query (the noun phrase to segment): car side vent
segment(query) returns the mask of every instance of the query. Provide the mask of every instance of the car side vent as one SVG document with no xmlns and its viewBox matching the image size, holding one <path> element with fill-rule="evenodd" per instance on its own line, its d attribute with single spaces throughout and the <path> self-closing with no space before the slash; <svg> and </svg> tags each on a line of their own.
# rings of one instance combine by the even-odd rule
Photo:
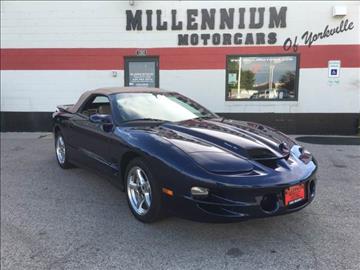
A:
<svg viewBox="0 0 360 270">
<path fill-rule="evenodd" d="M 251 159 L 267 167 L 272 169 L 276 169 L 280 166 L 278 163 L 278 157 L 272 152 L 268 149 L 264 148 L 254 148 L 252 149 L 248 149 L 248 154 Z"/>
<path fill-rule="evenodd" d="M 279 167 L 278 160 L 279 159 L 260 159 L 255 161 L 263 165 L 272 169 L 275 169 Z"/>
<path fill-rule="evenodd" d="M 247 151 L 250 158 L 254 160 L 267 159 L 272 159 L 277 157 L 269 150 L 265 148 L 254 148 L 252 149 L 248 149 Z"/>
</svg>

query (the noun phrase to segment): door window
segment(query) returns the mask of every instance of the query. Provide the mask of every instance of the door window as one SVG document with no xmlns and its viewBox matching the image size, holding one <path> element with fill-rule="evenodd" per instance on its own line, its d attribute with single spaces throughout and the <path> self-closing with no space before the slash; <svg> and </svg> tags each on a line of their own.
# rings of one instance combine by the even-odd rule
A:
<svg viewBox="0 0 360 270">
<path fill-rule="evenodd" d="M 136 87 L 159 87 L 159 78 L 158 61 L 158 57 L 126 57 L 125 60 L 125 86 Z"/>
<path fill-rule="evenodd" d="M 109 97 L 99 95 L 89 99 L 89 100 L 81 110 L 81 114 L 88 116 L 90 116 L 94 114 L 104 114 L 111 115 L 111 111 L 110 102 L 108 98 Z"/>
</svg>

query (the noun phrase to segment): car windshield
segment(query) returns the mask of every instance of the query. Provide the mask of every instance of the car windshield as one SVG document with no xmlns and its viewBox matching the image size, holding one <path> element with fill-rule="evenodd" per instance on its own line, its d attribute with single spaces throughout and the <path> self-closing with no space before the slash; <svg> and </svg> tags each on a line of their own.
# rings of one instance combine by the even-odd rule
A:
<svg viewBox="0 0 360 270">
<path fill-rule="evenodd" d="M 175 122 L 198 118 L 216 117 L 217 116 L 195 102 L 177 93 L 121 93 L 116 95 L 117 109 L 120 115 L 121 121 L 148 120 L 158 120 Z"/>
</svg>

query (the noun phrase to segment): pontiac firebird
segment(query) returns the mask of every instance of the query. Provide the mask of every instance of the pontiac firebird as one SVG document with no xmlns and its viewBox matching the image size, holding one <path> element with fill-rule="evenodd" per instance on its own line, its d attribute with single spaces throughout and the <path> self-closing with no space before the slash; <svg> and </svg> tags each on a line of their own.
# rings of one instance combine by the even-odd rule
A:
<svg viewBox="0 0 360 270">
<path fill-rule="evenodd" d="M 192 100 L 175 92 L 169 92 L 154 88 L 103 88 L 85 92 L 74 105 L 59 105 L 53 115 L 56 159 L 61 168 L 65 169 L 77 166 L 91 168 L 106 175 L 111 181 L 125 191 L 129 207 L 134 216 L 142 222 L 154 222 L 166 213 L 200 221 L 232 221 L 285 214 L 300 210 L 312 202 L 315 196 L 317 164 L 311 153 L 282 133 L 262 124 L 231 120 L 218 116 Z"/>
</svg>

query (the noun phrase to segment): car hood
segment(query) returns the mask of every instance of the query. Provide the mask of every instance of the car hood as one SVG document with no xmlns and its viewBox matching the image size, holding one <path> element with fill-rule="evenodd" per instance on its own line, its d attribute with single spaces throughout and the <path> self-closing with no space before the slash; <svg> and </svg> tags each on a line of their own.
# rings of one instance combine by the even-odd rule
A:
<svg viewBox="0 0 360 270">
<path fill-rule="evenodd" d="M 252 161 L 256 161 L 271 160 L 285 158 L 289 157 L 289 150 L 294 144 L 292 140 L 285 135 L 273 129 L 263 125 L 254 123 L 217 118 L 208 120 L 202 119 L 193 119 L 176 123 L 168 122 L 161 125 L 145 128 L 150 132 L 155 134 L 170 142 L 184 152 L 200 165 L 209 171 L 216 173 L 231 173 L 251 171 L 254 167 Z"/>
</svg>

